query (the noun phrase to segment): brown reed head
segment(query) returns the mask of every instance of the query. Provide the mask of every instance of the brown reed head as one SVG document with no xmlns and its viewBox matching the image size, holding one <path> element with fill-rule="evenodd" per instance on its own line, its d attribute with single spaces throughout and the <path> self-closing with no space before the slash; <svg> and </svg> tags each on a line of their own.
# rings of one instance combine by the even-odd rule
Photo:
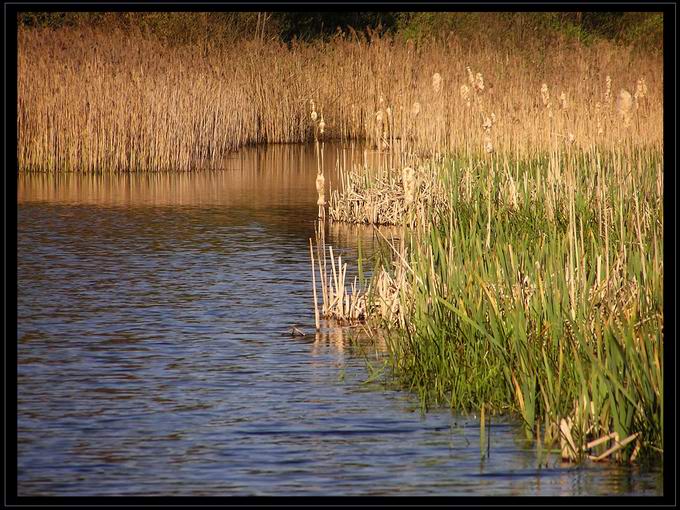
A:
<svg viewBox="0 0 680 510">
<path fill-rule="evenodd" d="M 433 90 L 436 94 L 440 91 L 442 79 L 441 75 L 438 73 L 434 73 L 433 77 L 432 78 L 432 84 Z"/>
</svg>

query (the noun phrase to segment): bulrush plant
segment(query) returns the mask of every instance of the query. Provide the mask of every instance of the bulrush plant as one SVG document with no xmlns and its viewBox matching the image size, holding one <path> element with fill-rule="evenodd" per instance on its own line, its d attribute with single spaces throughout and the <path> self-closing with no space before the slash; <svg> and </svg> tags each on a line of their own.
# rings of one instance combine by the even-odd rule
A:
<svg viewBox="0 0 680 510">
<path fill-rule="evenodd" d="M 406 326 L 406 313 L 400 296 L 409 292 L 406 288 L 407 280 L 404 270 L 405 255 L 404 246 L 399 249 L 378 230 L 379 234 L 401 262 L 394 265 L 396 272 L 391 272 L 379 265 L 374 276 L 367 285 L 363 277 L 361 254 L 358 261 L 359 274 L 355 276 L 351 284 L 347 283 L 347 262 L 343 263 L 341 254 L 335 257 L 332 245 L 326 246 L 323 223 L 318 223 L 314 243 L 309 239 L 316 329 L 320 330 L 320 318 L 335 320 L 336 323 L 349 325 L 364 322 L 370 317 L 374 318 L 378 317 L 383 321 L 402 328 Z M 321 308 L 319 311 L 316 269 L 321 288 Z M 313 248 L 316 244 L 316 259 Z"/>
<path fill-rule="evenodd" d="M 324 107 L 315 124 L 325 131 L 325 139 L 370 140 L 381 150 L 403 150 L 425 157 L 459 152 L 482 155 L 487 151 L 477 135 L 480 115 L 494 112 L 499 120 L 493 129 L 493 148 L 496 153 L 509 152 L 522 159 L 553 150 L 557 142 L 550 128 L 542 129 L 540 116 L 545 107 L 535 96 L 543 83 L 569 98 L 561 136 L 573 134 L 577 146 L 597 143 L 601 150 L 661 144 L 662 97 L 661 58 L 630 53 L 618 58 L 616 45 L 605 43 L 566 49 L 553 48 L 547 55 L 534 55 L 530 49 L 501 56 L 490 47 L 471 47 L 452 34 L 443 40 L 422 40 L 416 44 L 397 37 L 341 33 L 324 43 L 243 40 L 219 47 L 207 41 L 171 46 L 133 27 L 126 31 L 64 27 L 59 29 L 20 28 L 18 35 L 18 171 L 127 171 L 186 170 L 219 166 L 225 154 L 246 144 L 304 142 L 314 140 L 314 130 L 309 121 L 309 97 Z M 623 88 L 637 92 L 626 128 L 618 119 L 612 91 Z M 596 102 L 601 102 L 602 135 L 593 119 Z M 550 108 L 557 119 L 559 108 L 558 103 Z M 629 69 L 635 69 L 640 76 L 629 77 Z M 636 80 L 645 79 L 638 91 Z"/>
<path fill-rule="evenodd" d="M 416 222 L 404 233 L 405 247 L 396 251 L 391 264 L 381 268 L 399 282 L 398 303 L 389 303 L 401 318 L 384 322 L 393 331 L 390 347 L 394 372 L 404 385 L 418 391 L 424 404 L 443 403 L 459 409 L 478 409 L 483 405 L 492 413 L 514 408 L 525 422 L 528 438 L 537 437 L 566 460 L 631 461 L 663 451 L 663 271 L 662 160 L 658 147 L 622 154 L 618 151 L 556 152 L 546 158 L 524 161 L 497 156 L 474 163 L 450 159 L 438 167 L 451 199 L 446 206 L 430 212 L 430 222 Z M 386 310 L 367 307 L 379 320 L 390 316 Z M 378 270 L 371 285 L 389 280 Z"/>
</svg>

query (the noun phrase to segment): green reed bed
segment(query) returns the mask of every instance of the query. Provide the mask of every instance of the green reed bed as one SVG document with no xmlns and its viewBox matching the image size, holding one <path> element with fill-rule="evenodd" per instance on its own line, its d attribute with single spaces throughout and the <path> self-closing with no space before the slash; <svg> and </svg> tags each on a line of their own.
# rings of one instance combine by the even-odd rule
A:
<svg viewBox="0 0 680 510">
<path fill-rule="evenodd" d="M 418 224 L 409 234 L 393 269 L 386 267 L 386 271 L 406 275 L 398 293 L 404 319 L 389 343 L 395 378 L 419 394 L 424 404 L 443 403 L 459 409 L 478 409 L 483 405 L 496 412 L 516 411 L 525 421 L 527 434 L 549 444 L 560 444 L 564 458 L 610 458 L 625 460 L 663 450 L 663 266 L 662 163 L 659 151 L 638 149 L 623 157 L 617 152 L 555 153 L 522 163 L 497 157 L 476 165 L 473 177 L 468 162 L 450 160 L 439 168 L 450 193 L 450 208 L 435 211 L 433 221 Z"/>
</svg>

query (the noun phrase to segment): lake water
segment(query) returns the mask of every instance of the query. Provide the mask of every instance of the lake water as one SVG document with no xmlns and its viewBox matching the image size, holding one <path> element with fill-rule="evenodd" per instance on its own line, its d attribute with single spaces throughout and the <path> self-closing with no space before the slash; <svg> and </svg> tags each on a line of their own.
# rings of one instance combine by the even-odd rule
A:
<svg viewBox="0 0 680 510">
<path fill-rule="evenodd" d="M 309 145 L 244 149 L 225 161 L 222 170 L 194 173 L 111 175 L 19 175 L 18 185 L 18 496 L 62 495 L 446 495 L 661 495 L 663 482 L 661 469 L 599 465 L 576 467 L 553 460 L 541 470 L 534 445 L 524 443 L 521 424 L 513 419 L 492 418 L 489 459 L 480 459 L 479 422 L 474 416 L 458 416 L 447 410 L 432 410 L 423 416 L 413 396 L 369 381 L 366 359 L 378 362 L 384 347 L 371 341 L 360 329 L 339 329 L 325 324 L 321 334 L 294 338 L 282 335 L 294 324 L 309 334 L 314 330 L 308 239 L 314 235 L 316 154 Z M 370 252 L 374 234 L 370 228 L 329 227 L 325 238 L 352 262 L 359 237 Z M 330 179 L 340 147 L 327 146 L 324 161 Z"/>
</svg>

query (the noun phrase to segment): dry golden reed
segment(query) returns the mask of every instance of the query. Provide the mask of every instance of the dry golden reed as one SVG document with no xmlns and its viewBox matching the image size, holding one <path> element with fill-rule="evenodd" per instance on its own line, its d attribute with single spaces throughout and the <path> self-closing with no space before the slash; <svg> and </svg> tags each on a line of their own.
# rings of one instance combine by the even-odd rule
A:
<svg viewBox="0 0 680 510">
<path fill-rule="evenodd" d="M 478 120 L 493 111 L 499 119 L 492 132 L 495 153 L 510 151 L 519 158 L 550 150 L 572 132 L 577 146 L 662 145 L 662 57 L 639 56 L 604 42 L 591 46 L 567 46 L 546 55 L 541 64 L 535 49 L 504 56 L 485 46 L 469 52 L 453 35 L 447 41 L 414 43 L 388 37 L 339 35 L 324 45 L 296 43 L 289 46 L 275 41 L 244 41 L 223 49 L 204 45 L 169 47 L 140 33 L 105 32 L 86 28 L 21 29 L 18 35 L 18 170 L 73 171 L 185 170 L 219 165 L 225 153 L 247 144 L 302 142 L 314 140 L 315 124 L 325 139 L 375 139 L 375 147 L 389 148 L 398 140 L 409 150 L 424 154 L 452 152 L 483 153 L 489 149 L 479 136 Z M 623 126 L 612 102 L 612 88 L 636 90 L 635 105 L 627 114 L 628 124 Z M 563 91 L 569 99 L 568 109 L 544 115 L 547 95 L 536 95 L 542 87 Z M 383 112 L 379 128 L 371 121 L 379 110 Z M 596 103 L 601 103 L 599 123 L 594 120 Z"/>
</svg>

